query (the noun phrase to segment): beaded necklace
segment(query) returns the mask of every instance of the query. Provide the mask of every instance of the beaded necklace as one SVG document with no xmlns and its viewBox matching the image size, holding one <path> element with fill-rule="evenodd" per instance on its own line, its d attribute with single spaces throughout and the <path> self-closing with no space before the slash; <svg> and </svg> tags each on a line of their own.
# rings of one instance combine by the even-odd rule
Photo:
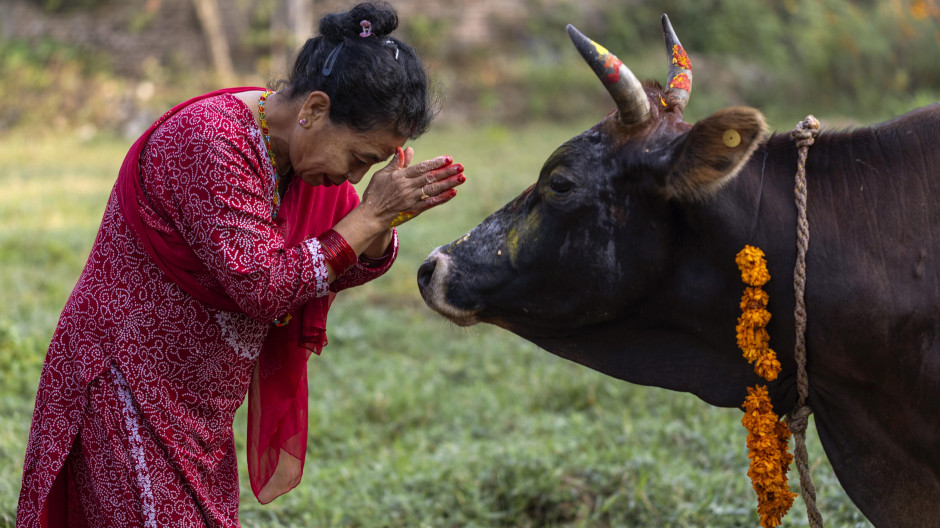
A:
<svg viewBox="0 0 940 528">
<path fill-rule="evenodd" d="M 261 129 L 266 149 L 274 174 L 274 195 L 272 201 L 272 219 L 276 218 L 279 207 L 280 195 L 279 197 L 280 178 L 278 174 L 275 156 L 271 145 L 270 134 L 266 120 L 266 116 L 264 108 L 267 97 L 277 92 L 266 90 L 261 95 L 258 103 Z"/>
<path fill-rule="evenodd" d="M 272 201 L 272 219 L 276 219 L 279 206 L 279 202 L 280 198 L 279 194 L 280 178 L 277 171 L 277 167 L 274 153 L 271 145 L 269 128 L 267 127 L 266 116 L 264 108 L 267 97 L 277 92 L 266 90 L 261 95 L 259 99 L 259 114 L 262 134 L 266 149 L 274 174 L 274 195 Z M 292 314 L 286 314 L 285 316 L 274 320 L 273 323 L 277 326 L 286 326 L 292 318 Z"/>
</svg>

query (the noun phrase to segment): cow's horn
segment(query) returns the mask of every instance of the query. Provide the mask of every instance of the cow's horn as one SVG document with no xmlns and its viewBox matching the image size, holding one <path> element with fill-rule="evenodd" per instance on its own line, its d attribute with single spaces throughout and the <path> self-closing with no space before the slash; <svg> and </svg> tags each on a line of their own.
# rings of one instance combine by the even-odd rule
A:
<svg viewBox="0 0 940 528">
<path fill-rule="evenodd" d="M 641 84 L 630 70 L 614 55 L 602 46 L 594 42 L 569 24 L 567 28 L 569 35 L 575 46 L 612 96 L 618 108 L 620 120 L 623 124 L 631 125 L 642 122 L 650 115 L 650 104 L 647 96 Z"/>
<path fill-rule="evenodd" d="M 669 72 L 667 80 L 666 97 L 667 103 L 674 105 L 681 111 L 684 109 L 690 97 L 692 78 L 692 71 L 690 59 L 678 39 L 667 15 L 663 14 L 662 21 L 665 43 L 669 60 Z"/>
</svg>

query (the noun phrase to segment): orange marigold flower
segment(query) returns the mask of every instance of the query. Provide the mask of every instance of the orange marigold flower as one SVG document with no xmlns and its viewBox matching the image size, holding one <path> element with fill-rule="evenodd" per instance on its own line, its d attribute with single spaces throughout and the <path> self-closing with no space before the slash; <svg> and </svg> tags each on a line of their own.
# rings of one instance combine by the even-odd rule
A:
<svg viewBox="0 0 940 528">
<path fill-rule="evenodd" d="M 761 286 L 765 284 L 771 279 L 768 271 L 766 268 L 750 268 L 742 270 L 742 281 L 753 286 Z"/>
<path fill-rule="evenodd" d="M 754 365 L 756 373 L 768 381 L 772 381 L 776 379 L 782 367 L 780 363 L 777 359 L 775 353 L 772 349 L 767 349 L 756 361 L 755 365 Z"/>
<path fill-rule="evenodd" d="M 747 444 L 749 451 L 750 467 L 748 473 L 758 499 L 758 512 L 763 528 L 772 528 L 781 524 L 781 519 L 791 507 L 796 494 L 790 492 L 787 474 L 793 456 L 788 451 L 789 430 L 773 411 L 767 388 L 764 386 L 748 387 L 748 395 L 744 403 L 745 415 L 741 420 L 748 432 Z"/>
<path fill-rule="evenodd" d="M 766 326 L 769 322 L 771 318 L 771 315 L 769 311 L 765 309 L 760 309 L 756 310 L 747 310 L 742 313 L 738 320 L 739 325 L 745 325 L 754 328 L 760 328 Z"/>
<path fill-rule="evenodd" d="M 758 499 L 758 512 L 762 527 L 773 528 L 781 524 L 781 520 L 791 506 L 796 495 L 789 491 L 787 473 L 793 457 L 788 451 L 790 431 L 774 412 L 766 386 L 747 387 L 748 395 L 743 405 L 745 412 L 742 423 L 748 432 L 747 443 L 750 465 L 748 473 Z M 776 379 L 781 369 L 775 353 L 769 346 L 769 335 L 765 327 L 769 323 L 771 315 L 767 308 L 770 296 L 759 287 L 771 279 L 761 249 L 751 246 L 746 246 L 736 257 L 736 262 L 742 274 L 742 280 L 752 287 L 746 288 L 740 303 L 742 313 L 737 322 L 736 333 L 737 343 L 749 363 L 753 363 L 756 373 L 769 381 Z"/>
<path fill-rule="evenodd" d="M 770 280 L 770 275 L 766 266 L 766 262 L 763 251 L 753 246 L 747 245 L 736 255 L 736 262 L 742 274 L 742 281 L 749 285 L 757 287 L 762 286 Z"/>
<path fill-rule="evenodd" d="M 762 328 L 753 328 L 749 326 L 739 324 L 736 328 L 737 346 L 747 353 L 747 349 L 757 349 L 761 351 L 768 348 L 769 344 L 769 335 L 766 329 Z"/>
<path fill-rule="evenodd" d="M 743 406 L 749 414 L 756 411 L 762 414 L 766 414 L 768 411 L 772 411 L 772 406 L 769 397 L 769 392 L 766 386 L 747 387 L 748 395 Z"/>
<path fill-rule="evenodd" d="M 747 360 L 749 364 L 752 364 L 759 360 L 762 357 L 765 350 L 765 348 L 749 347 L 743 349 L 743 357 Z"/>
<path fill-rule="evenodd" d="M 786 423 L 782 421 L 778 421 L 775 425 L 774 433 L 779 441 L 787 444 L 791 435 L 790 430 Z M 787 461 L 788 465 L 791 459 L 792 461 L 792 455 L 786 452 L 786 456 L 790 459 Z"/>
<path fill-rule="evenodd" d="M 769 302 L 769 295 L 759 287 L 747 287 L 744 291 L 739 308 L 743 311 L 765 309 Z"/>
</svg>

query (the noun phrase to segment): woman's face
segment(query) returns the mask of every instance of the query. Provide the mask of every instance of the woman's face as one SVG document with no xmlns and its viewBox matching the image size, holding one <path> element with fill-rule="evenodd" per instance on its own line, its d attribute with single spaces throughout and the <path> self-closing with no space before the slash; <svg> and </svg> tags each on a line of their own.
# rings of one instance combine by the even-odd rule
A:
<svg viewBox="0 0 940 528">
<path fill-rule="evenodd" d="M 354 184 L 359 182 L 373 165 L 388 160 L 407 139 L 383 128 L 362 132 L 348 126 L 334 123 L 328 117 L 329 107 L 305 106 L 299 118 L 306 119 L 306 124 L 298 124 L 290 138 L 289 157 L 294 174 L 306 183 L 313 185 L 338 185 L 347 180 Z"/>
</svg>

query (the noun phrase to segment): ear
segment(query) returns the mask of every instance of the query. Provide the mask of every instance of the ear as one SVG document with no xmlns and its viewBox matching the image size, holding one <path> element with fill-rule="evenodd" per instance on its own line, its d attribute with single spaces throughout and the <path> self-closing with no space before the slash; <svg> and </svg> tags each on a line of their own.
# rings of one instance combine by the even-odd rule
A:
<svg viewBox="0 0 940 528">
<path fill-rule="evenodd" d="M 304 119 L 311 125 L 320 119 L 328 119 L 331 102 L 330 98 L 326 93 L 319 91 L 315 91 L 310 93 L 298 112 L 297 121 Z"/>
<path fill-rule="evenodd" d="M 763 141 L 767 131 L 767 125 L 762 114 L 757 109 L 742 107 L 723 109 L 696 123 L 691 130 L 676 140 L 671 164 L 666 173 L 663 190 L 668 197 L 691 200 L 707 198 L 735 176 Z"/>
</svg>

